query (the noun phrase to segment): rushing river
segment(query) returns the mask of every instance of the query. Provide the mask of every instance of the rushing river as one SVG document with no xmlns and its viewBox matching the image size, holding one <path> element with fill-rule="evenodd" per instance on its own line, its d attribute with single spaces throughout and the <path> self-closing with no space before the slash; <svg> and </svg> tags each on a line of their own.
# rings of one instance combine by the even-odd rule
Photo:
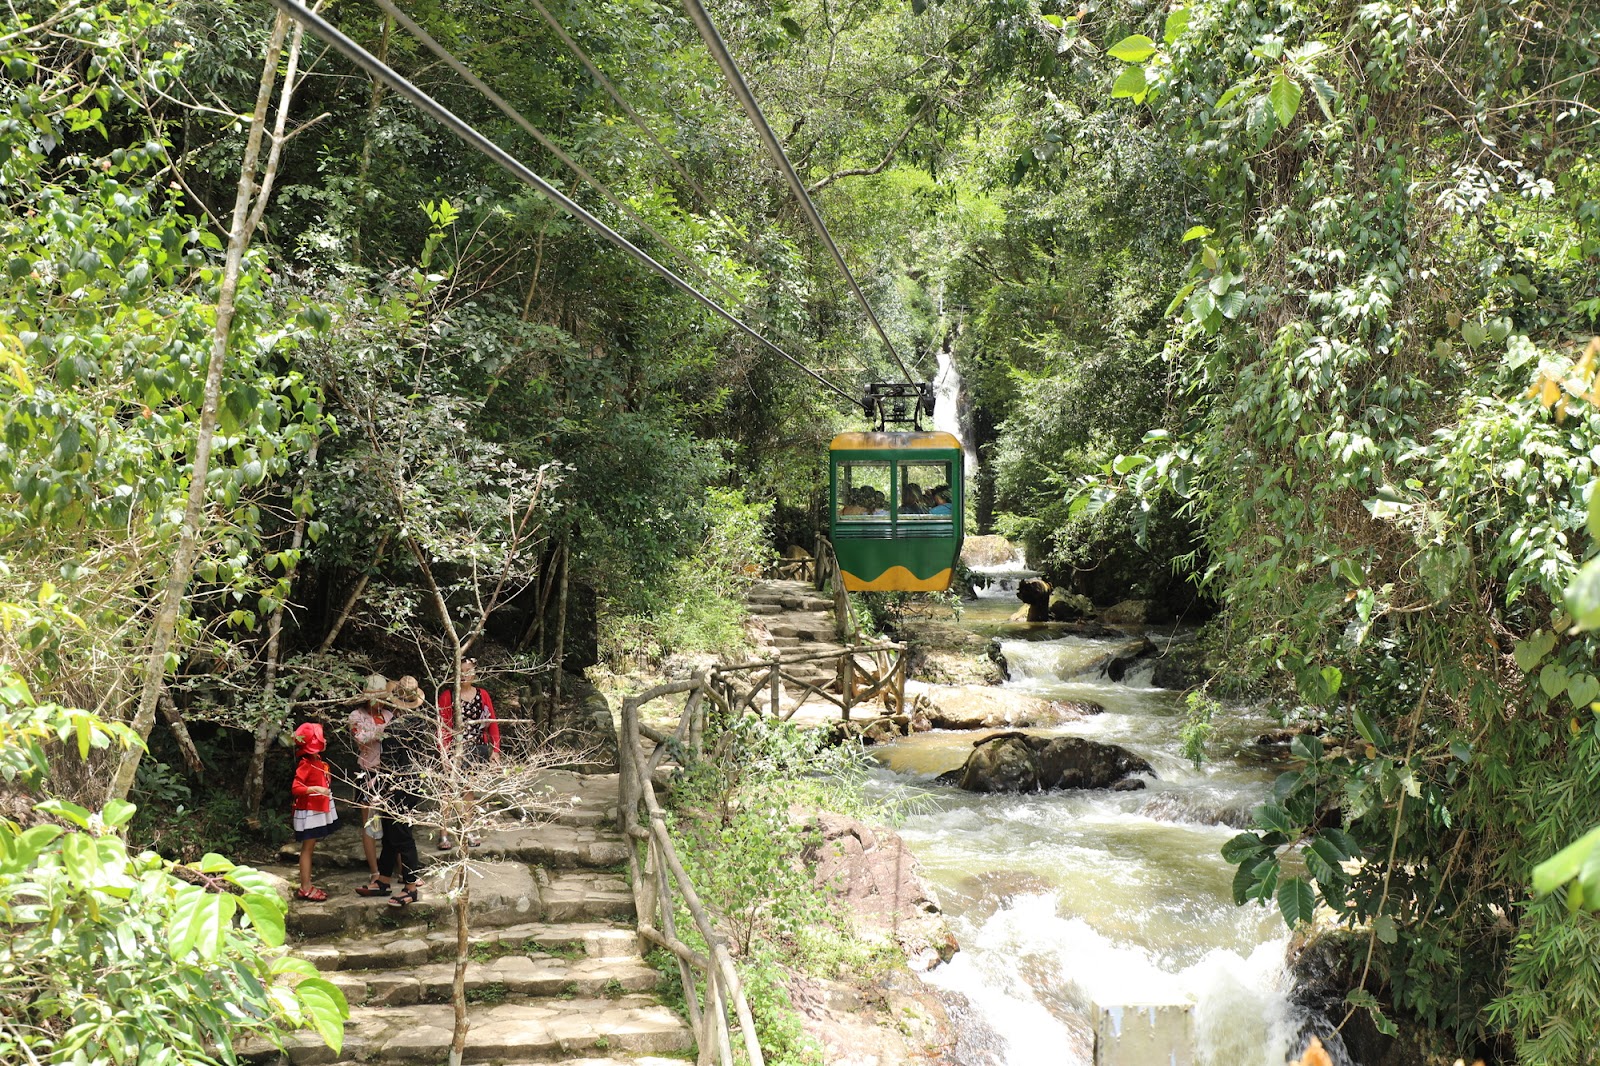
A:
<svg viewBox="0 0 1600 1066">
<path fill-rule="evenodd" d="M 1180 694 L 1149 687 L 1149 669 L 1132 669 L 1120 684 L 1101 679 L 1092 664 L 1130 640 L 1034 639 L 1029 627 L 998 622 L 1017 605 L 1009 596 L 992 594 L 969 611 L 964 623 L 1001 637 L 1013 687 L 1046 697 L 1093 700 L 1105 706 L 1105 713 L 1043 733 L 1080 736 L 1121 744 L 1150 761 L 1158 776 L 1144 791 L 976 795 L 933 784 L 932 777 L 961 764 L 974 738 L 962 733 L 925 733 L 877 750 L 884 763 L 875 787 L 909 800 L 913 812 L 899 830 L 921 862 L 963 949 L 929 979 L 968 998 L 993 1033 L 963 1050 L 963 1064 L 1090 1066 L 1093 1056 L 1093 1006 L 1193 1003 L 1196 1063 L 1205 1066 L 1282 1066 L 1294 1031 L 1284 967 L 1287 932 L 1275 909 L 1234 906 L 1230 888 L 1233 871 L 1217 852 L 1267 794 L 1275 770 L 1248 759 L 1249 741 L 1274 723 L 1234 714 L 1219 718 L 1208 761 L 1200 771 L 1180 755 L 1177 735 L 1183 712 Z"/>
</svg>

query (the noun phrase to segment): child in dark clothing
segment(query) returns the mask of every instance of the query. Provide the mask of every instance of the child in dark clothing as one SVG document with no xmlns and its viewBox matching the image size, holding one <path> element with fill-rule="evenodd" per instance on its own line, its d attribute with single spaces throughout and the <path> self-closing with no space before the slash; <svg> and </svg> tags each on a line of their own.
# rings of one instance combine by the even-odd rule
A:
<svg viewBox="0 0 1600 1066">
<path fill-rule="evenodd" d="M 317 840 L 330 834 L 337 828 L 338 817 L 332 798 L 328 764 L 320 757 L 326 746 L 322 725 L 315 723 L 303 723 L 294 731 L 298 760 L 291 791 L 293 799 L 293 824 L 295 839 L 301 842 L 299 866 L 299 885 L 295 899 L 311 902 L 324 902 L 327 898 L 326 892 L 314 886 L 311 874 L 313 852 Z"/>
</svg>

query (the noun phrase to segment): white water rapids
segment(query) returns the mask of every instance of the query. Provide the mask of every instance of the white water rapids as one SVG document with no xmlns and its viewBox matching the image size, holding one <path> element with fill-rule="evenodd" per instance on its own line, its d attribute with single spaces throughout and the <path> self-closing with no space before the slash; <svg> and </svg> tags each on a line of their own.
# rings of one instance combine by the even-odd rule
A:
<svg viewBox="0 0 1600 1066">
<path fill-rule="evenodd" d="M 1192 1003 L 1198 1066 L 1282 1066 L 1295 1030 L 1284 969 L 1287 932 L 1275 909 L 1234 906 L 1230 888 L 1233 869 L 1217 853 L 1269 790 L 1274 769 L 1237 757 L 1271 722 L 1229 714 L 1210 742 L 1211 760 L 1198 772 L 1179 752 L 1177 733 L 1183 710 L 1179 694 L 1149 687 L 1149 668 L 1129 670 L 1122 684 L 1101 679 L 1095 664 L 1134 641 L 1067 639 L 1001 641 L 1013 687 L 1053 699 L 1094 700 L 1107 711 L 1049 732 L 1122 744 L 1150 761 L 1158 777 L 1145 790 L 979 795 L 933 784 L 931 778 L 962 763 L 974 737 L 958 733 L 924 733 L 878 750 L 887 765 L 876 782 L 886 793 L 917 796 L 921 807 L 900 829 L 931 883 L 962 947 L 952 962 L 933 971 L 928 980 L 967 997 L 992 1034 L 961 1050 L 963 1066 L 1089 1066 L 1092 1062 L 1093 1006 Z M 968 608 L 992 617 L 1016 604 L 998 599 Z"/>
</svg>

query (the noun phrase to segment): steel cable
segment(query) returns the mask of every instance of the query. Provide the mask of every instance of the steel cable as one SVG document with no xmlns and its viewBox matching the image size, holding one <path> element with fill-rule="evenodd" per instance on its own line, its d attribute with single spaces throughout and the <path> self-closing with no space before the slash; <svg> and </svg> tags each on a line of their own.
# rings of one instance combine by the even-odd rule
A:
<svg viewBox="0 0 1600 1066">
<path fill-rule="evenodd" d="M 369 52 L 299 0 L 271 0 L 276 7 L 311 30 L 370 75 L 382 81 L 471 146 L 532 187 L 595 232 L 760 345 L 779 356 L 853 406 L 857 400 L 749 326 L 745 322 L 645 252 L 500 147 L 481 132 Z"/>
<path fill-rule="evenodd" d="M 915 380 L 870 306 L 804 186 L 749 88 L 710 16 L 698 0 L 683 0 L 683 4 L 725 76 L 733 93 L 754 125 L 764 145 L 785 178 L 811 225 L 830 252 L 868 318 L 909 384 Z"/>
<path fill-rule="evenodd" d="M 730 303 L 739 303 L 738 298 L 720 281 L 713 277 L 673 241 L 662 234 L 636 211 L 615 195 L 609 187 L 580 164 L 479 77 L 471 72 L 460 60 L 389 0 L 374 0 L 378 5 L 421 43 L 533 138 L 538 143 L 602 195 L 611 205 L 624 214 L 677 256 L 679 260 Z"/>
</svg>

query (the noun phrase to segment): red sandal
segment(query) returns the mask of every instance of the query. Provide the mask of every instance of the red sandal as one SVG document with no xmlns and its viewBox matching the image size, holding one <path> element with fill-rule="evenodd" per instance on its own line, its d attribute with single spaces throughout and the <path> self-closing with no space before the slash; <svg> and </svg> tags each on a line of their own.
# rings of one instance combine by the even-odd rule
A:
<svg viewBox="0 0 1600 1066">
<path fill-rule="evenodd" d="M 310 890 L 299 889 L 294 894 L 294 898 L 301 901 L 317 903 L 328 901 L 328 894 L 323 890 L 314 886 Z"/>
</svg>

